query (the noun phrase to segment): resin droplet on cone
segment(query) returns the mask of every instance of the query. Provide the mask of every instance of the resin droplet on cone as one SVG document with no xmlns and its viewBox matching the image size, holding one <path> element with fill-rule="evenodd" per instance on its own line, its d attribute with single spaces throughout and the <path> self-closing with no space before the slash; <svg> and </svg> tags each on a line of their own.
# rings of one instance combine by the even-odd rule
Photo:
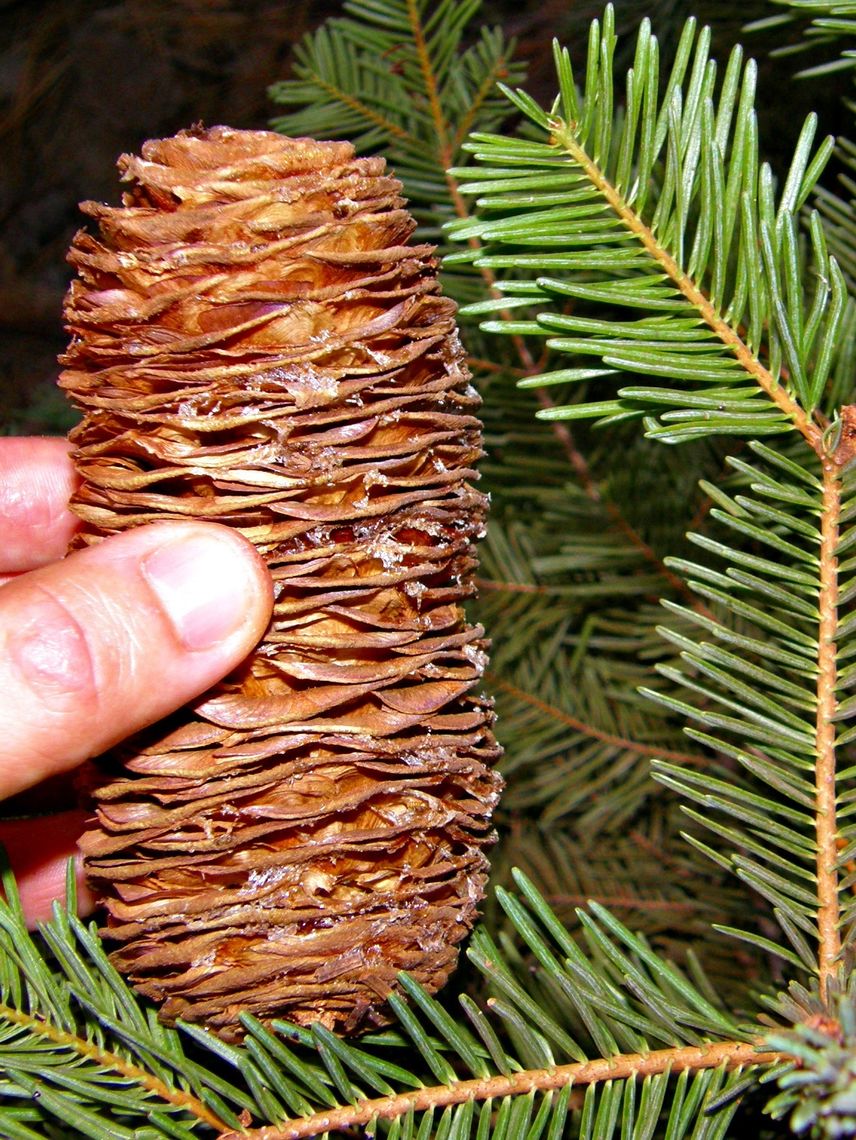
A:
<svg viewBox="0 0 856 1140">
<path fill-rule="evenodd" d="M 475 693 L 486 661 L 481 628 L 468 625 L 461 604 L 472 592 L 473 544 L 483 531 L 486 499 L 472 488 L 482 440 L 477 405 L 456 331 L 453 302 L 440 296 L 432 247 L 408 244 L 415 225 L 381 159 L 355 157 L 351 146 L 220 127 L 148 143 L 119 166 L 131 186 L 120 208 L 85 204 L 96 225 L 76 237 L 69 257 L 77 271 L 64 308 L 71 339 L 61 382 L 84 415 L 72 436 L 83 483 L 74 503 L 84 544 L 150 521 L 196 516 L 237 528 L 257 546 L 273 574 L 277 600 L 271 627 L 245 666 L 169 720 L 134 738 L 105 759 L 94 795 L 97 818 L 82 841 L 88 874 L 104 903 L 113 962 L 172 1019 L 185 1017 L 234 1037 L 240 1010 L 352 1031 L 384 1022 L 383 1002 L 403 969 L 433 990 L 443 984 L 476 914 L 488 869 L 484 854 L 500 786 L 489 704 Z"/>
</svg>

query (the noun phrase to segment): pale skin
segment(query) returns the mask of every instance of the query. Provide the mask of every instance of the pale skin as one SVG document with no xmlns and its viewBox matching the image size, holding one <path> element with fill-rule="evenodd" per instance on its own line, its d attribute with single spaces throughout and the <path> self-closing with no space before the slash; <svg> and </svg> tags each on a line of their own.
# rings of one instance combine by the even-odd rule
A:
<svg viewBox="0 0 856 1140">
<path fill-rule="evenodd" d="M 63 557 L 78 524 L 67 503 L 78 482 L 65 440 L 40 437 L 0 438 L 0 800 L 71 770 L 193 699 L 239 664 L 257 643 L 269 622 L 273 600 L 271 578 L 254 548 L 237 533 L 215 523 L 171 521 L 139 527 Z M 0 841 L 9 851 L 30 925 L 49 916 L 53 899 L 63 897 L 66 862 L 74 854 L 87 812 L 72 808 L 46 817 L 0 820 Z M 90 911 L 95 903 L 80 875 L 80 912 Z"/>
</svg>

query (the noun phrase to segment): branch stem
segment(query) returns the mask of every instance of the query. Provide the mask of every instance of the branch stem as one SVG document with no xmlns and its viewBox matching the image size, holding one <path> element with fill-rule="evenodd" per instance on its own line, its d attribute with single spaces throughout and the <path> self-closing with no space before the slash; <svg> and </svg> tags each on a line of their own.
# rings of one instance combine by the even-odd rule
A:
<svg viewBox="0 0 856 1140">
<path fill-rule="evenodd" d="M 302 1140 L 328 1132 L 366 1125 L 376 1119 L 396 1119 L 411 1111 L 420 1112 L 439 1107 L 541 1091 L 557 1090 L 569 1085 L 583 1086 L 609 1080 L 619 1080 L 668 1072 L 695 1071 L 725 1066 L 731 1069 L 746 1066 L 774 1064 L 783 1058 L 779 1053 L 758 1052 L 752 1044 L 736 1041 L 725 1041 L 695 1046 L 662 1049 L 646 1053 L 624 1054 L 609 1058 L 511 1074 L 465 1081 L 396 1094 L 317 1113 L 280 1126 L 272 1126 L 241 1132 L 223 1132 L 218 1140 Z"/>
<path fill-rule="evenodd" d="M 60 1046 L 68 1048 L 78 1055 L 96 1063 L 100 1068 L 117 1073 L 152 1092 L 162 1101 L 183 1108 L 199 1120 L 218 1130 L 222 1130 L 227 1127 L 224 1121 L 192 1094 L 170 1086 L 148 1071 L 123 1057 L 100 1046 L 95 1042 L 57 1028 L 38 1016 L 24 1013 L 5 1005 L 0 1005 L 0 1019 L 19 1026 Z"/>
<path fill-rule="evenodd" d="M 818 895 L 818 960 L 820 995 L 825 999 L 829 980 L 838 969 L 841 946 L 840 930 L 839 863 L 836 809 L 836 778 L 835 724 L 837 671 L 838 571 L 836 549 L 838 544 L 841 507 L 840 467 L 832 458 L 823 463 L 823 490 L 821 523 L 818 658 L 819 671 L 817 685 L 815 796 L 816 800 L 816 871 Z"/>
</svg>

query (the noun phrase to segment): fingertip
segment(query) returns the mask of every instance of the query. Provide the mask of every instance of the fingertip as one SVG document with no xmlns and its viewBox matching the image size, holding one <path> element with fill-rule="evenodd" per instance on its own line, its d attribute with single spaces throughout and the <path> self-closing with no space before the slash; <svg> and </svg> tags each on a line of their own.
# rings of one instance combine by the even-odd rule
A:
<svg viewBox="0 0 856 1140">
<path fill-rule="evenodd" d="M 273 588 L 270 574 L 252 544 L 234 530 L 213 522 L 168 521 L 129 530 L 10 582 L 0 592 L 0 794 L 11 794 L 103 751 L 203 693 L 244 660 L 265 631 L 272 610 Z"/>
<path fill-rule="evenodd" d="M 270 619 L 273 602 L 273 589 L 270 575 L 256 548 L 238 532 L 216 523 L 195 522 L 184 524 L 164 524 L 157 529 L 158 542 L 150 530 L 148 537 L 153 548 L 141 558 L 142 571 L 172 625 L 177 640 L 186 650 L 206 652 L 218 647 L 231 646 L 240 657 L 246 655 L 260 638 Z"/>
<path fill-rule="evenodd" d="M 63 556 L 79 522 L 69 509 L 69 499 L 80 481 L 72 461 L 70 444 L 63 438 L 41 437 L 0 437 L 0 574 L 15 574 L 47 564 Z"/>
</svg>

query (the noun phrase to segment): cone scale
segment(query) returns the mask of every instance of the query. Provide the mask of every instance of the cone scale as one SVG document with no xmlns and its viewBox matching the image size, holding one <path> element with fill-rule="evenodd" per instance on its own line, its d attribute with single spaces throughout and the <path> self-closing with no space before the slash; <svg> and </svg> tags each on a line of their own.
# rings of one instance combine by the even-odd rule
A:
<svg viewBox="0 0 856 1140">
<path fill-rule="evenodd" d="M 105 908 L 105 934 L 117 969 L 160 1005 L 162 1017 L 202 1022 L 227 1038 L 240 1036 L 239 1011 L 356 1031 L 385 1022 L 384 1001 L 403 969 L 434 991 L 446 980 L 483 893 L 492 812 L 500 790 L 491 709 L 476 691 L 486 662 L 483 631 L 467 622 L 461 603 L 473 593 L 474 543 L 483 533 L 486 500 L 473 486 L 482 432 L 450 301 L 440 295 L 432 247 L 409 243 L 415 225 L 381 159 L 355 157 L 351 146 L 219 127 L 150 142 L 118 163 L 129 188 L 120 207 L 84 204 L 93 224 L 76 237 L 69 257 L 77 272 L 65 303 L 70 338 L 61 383 L 83 415 L 72 436 L 82 484 L 73 505 L 81 520 L 78 546 L 151 521 L 193 517 L 233 526 L 253 542 L 272 572 L 276 598 L 273 619 L 259 647 L 240 668 L 199 699 L 99 760 L 92 822 L 82 841 L 87 874 Z"/>
</svg>

